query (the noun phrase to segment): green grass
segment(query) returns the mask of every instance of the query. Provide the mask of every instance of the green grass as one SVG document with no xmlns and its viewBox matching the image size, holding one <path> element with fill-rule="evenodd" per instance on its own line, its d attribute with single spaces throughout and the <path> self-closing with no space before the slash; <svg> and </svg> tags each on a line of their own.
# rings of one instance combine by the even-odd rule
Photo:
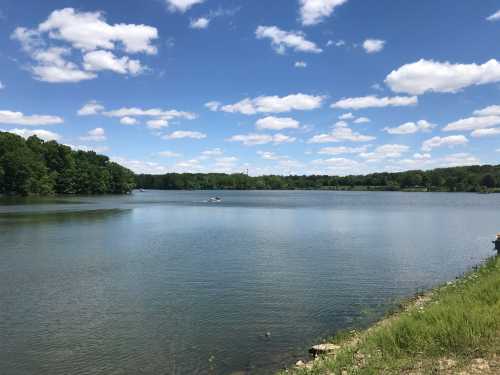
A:
<svg viewBox="0 0 500 375">
<path fill-rule="evenodd" d="M 422 373 L 435 373 L 439 367 L 439 360 L 445 358 L 455 360 L 458 366 L 465 366 L 472 358 L 487 357 L 495 353 L 500 353 L 500 258 L 492 258 L 483 265 L 455 282 L 439 288 L 428 294 L 424 302 L 410 303 L 405 310 L 379 323 L 366 331 L 359 334 L 356 340 L 349 338 L 343 341 L 343 347 L 336 356 L 324 357 L 314 362 L 314 367 L 290 372 L 299 374 L 339 374 L 343 371 L 352 374 L 404 373 L 416 368 Z"/>
</svg>

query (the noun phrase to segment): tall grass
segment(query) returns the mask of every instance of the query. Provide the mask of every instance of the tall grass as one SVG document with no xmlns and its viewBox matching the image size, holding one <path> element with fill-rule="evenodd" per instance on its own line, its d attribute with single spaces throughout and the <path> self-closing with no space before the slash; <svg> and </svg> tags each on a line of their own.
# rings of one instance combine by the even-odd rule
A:
<svg viewBox="0 0 500 375">
<path fill-rule="evenodd" d="M 334 357 L 325 357 L 315 362 L 313 369 L 297 371 L 302 374 L 323 374 L 347 372 L 357 374 L 397 373 L 417 367 L 425 373 L 435 371 L 439 359 L 452 358 L 459 362 L 465 362 L 470 358 L 482 356 L 497 351 L 500 338 L 500 258 L 492 258 L 482 266 L 453 283 L 435 290 L 428 301 L 423 305 L 415 304 L 406 311 L 386 320 L 360 335 L 355 345 L 346 342 L 344 348 Z"/>
</svg>

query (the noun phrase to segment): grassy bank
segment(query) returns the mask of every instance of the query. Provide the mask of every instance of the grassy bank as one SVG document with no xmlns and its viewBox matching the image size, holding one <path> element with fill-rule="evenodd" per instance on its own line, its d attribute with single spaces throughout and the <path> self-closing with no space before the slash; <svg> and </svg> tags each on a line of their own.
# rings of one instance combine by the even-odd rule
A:
<svg viewBox="0 0 500 375">
<path fill-rule="evenodd" d="M 335 338 L 331 341 L 341 347 L 333 353 L 316 359 L 301 366 L 282 372 L 290 374 L 427 374 L 437 373 L 456 374 L 463 372 L 465 374 L 500 374 L 500 258 L 496 257 L 489 260 L 483 265 L 454 282 L 417 297 L 401 306 L 401 310 L 365 331 Z"/>
</svg>

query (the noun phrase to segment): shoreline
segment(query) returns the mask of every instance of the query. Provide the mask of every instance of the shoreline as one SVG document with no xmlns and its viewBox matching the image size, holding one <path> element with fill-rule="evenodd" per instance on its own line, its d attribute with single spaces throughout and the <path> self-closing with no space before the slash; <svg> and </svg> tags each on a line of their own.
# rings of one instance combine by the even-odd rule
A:
<svg viewBox="0 0 500 375">
<path fill-rule="evenodd" d="M 430 373 L 455 374 L 500 374 L 500 256 L 492 256 L 453 281 L 450 281 L 401 301 L 398 310 L 390 312 L 383 318 L 361 331 L 354 330 L 338 334 L 332 338 L 311 347 L 309 357 L 305 356 L 294 365 L 277 373 L 278 375 L 293 374 L 303 375 L 316 374 L 420 374 Z"/>
</svg>

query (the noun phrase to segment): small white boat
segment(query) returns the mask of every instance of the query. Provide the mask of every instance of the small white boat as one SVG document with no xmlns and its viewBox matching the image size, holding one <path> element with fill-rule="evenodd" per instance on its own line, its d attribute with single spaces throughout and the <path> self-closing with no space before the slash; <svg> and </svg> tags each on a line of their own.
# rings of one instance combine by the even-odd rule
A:
<svg viewBox="0 0 500 375">
<path fill-rule="evenodd" d="M 222 199 L 219 197 L 213 197 L 209 198 L 207 202 L 210 203 L 218 203 L 222 202 Z"/>
</svg>

